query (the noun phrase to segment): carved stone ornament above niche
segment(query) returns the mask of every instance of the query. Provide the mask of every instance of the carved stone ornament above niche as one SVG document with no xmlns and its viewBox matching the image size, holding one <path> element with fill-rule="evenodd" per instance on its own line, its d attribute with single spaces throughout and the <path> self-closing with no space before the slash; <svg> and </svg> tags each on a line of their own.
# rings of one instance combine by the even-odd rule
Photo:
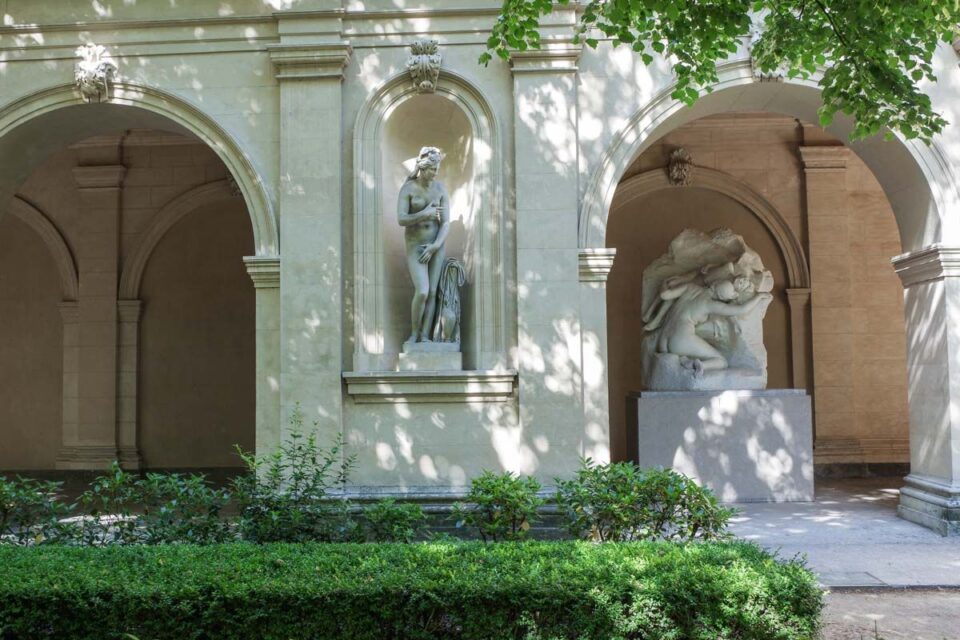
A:
<svg viewBox="0 0 960 640">
<path fill-rule="evenodd" d="M 101 102 L 109 97 L 110 84 L 119 69 L 105 46 L 90 43 L 77 48 L 76 55 L 82 59 L 75 65 L 75 82 L 84 100 L 89 103 Z"/>
<path fill-rule="evenodd" d="M 691 172 L 694 165 L 690 153 L 681 147 L 676 149 L 670 154 L 668 166 L 668 178 L 670 183 L 675 186 L 686 186 L 690 184 L 691 180 Z"/>
<path fill-rule="evenodd" d="M 411 55 L 406 64 L 412 80 L 416 89 L 419 93 L 432 93 L 436 90 L 442 59 L 439 49 L 438 41 L 431 39 L 420 39 L 415 41 L 410 45 Z"/>
</svg>

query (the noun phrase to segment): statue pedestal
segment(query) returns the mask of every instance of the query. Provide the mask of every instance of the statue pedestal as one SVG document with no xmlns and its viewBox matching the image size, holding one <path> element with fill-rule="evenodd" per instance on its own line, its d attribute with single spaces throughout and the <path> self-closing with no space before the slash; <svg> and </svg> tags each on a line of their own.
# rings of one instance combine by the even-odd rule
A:
<svg viewBox="0 0 960 640">
<path fill-rule="evenodd" d="M 399 355 L 399 371 L 459 371 L 463 369 L 462 356 L 459 342 L 408 342 L 404 343 L 402 351 Z"/>
<path fill-rule="evenodd" d="M 690 391 L 645 391 L 631 394 L 628 398 L 628 451 L 633 452 L 640 467 L 661 466 L 681 472 L 713 490 L 721 502 L 779 502 L 810 501 L 814 500 L 811 398 L 801 389 L 769 389 L 764 390 Z"/>
</svg>

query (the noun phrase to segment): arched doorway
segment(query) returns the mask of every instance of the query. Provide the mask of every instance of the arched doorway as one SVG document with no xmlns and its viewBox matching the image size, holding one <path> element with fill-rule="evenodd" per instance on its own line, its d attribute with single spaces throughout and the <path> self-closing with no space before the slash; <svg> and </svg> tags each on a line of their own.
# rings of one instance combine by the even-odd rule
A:
<svg viewBox="0 0 960 640">
<path fill-rule="evenodd" d="M 949 344 L 960 330 L 948 311 L 954 260 L 952 246 L 957 245 L 956 228 L 948 214 L 958 200 L 949 164 L 935 144 L 928 147 L 910 142 L 870 140 L 824 152 L 818 149 L 802 155 L 805 175 L 821 186 L 846 163 L 840 157 L 851 149 L 875 177 L 893 213 L 903 253 L 893 262 L 905 288 L 904 311 L 906 318 L 906 363 L 910 432 L 910 474 L 901 495 L 900 514 L 943 532 L 956 531 L 960 512 L 960 492 L 956 488 L 960 469 L 954 452 L 960 439 L 960 424 L 954 416 L 955 388 L 960 372 Z M 583 279 L 584 269 L 592 276 L 615 261 L 606 245 L 609 214 L 617 186 L 632 163 L 657 140 L 686 123 L 710 115 L 742 110 L 782 113 L 812 123 L 820 100 L 813 85 L 789 82 L 756 84 L 746 62 L 726 65 L 715 91 L 687 110 L 664 95 L 636 115 L 614 140 L 587 184 L 580 216 L 581 281 L 588 282 L 601 278 Z M 587 318 L 586 335 L 601 336 L 594 341 L 605 345 L 606 327 L 599 324 L 599 318 Z M 850 122 L 836 122 L 829 132 L 838 140 L 846 140 Z M 828 209 L 829 203 L 821 202 L 816 206 Z"/>
<path fill-rule="evenodd" d="M 0 466 L 18 469 L 99 469 L 118 458 L 126 467 L 191 467 L 238 466 L 231 456 L 233 443 L 253 449 L 255 381 L 254 287 L 244 272 L 243 257 L 256 255 L 269 259 L 276 251 L 275 226 L 267 199 L 249 162 L 220 128 L 195 111 L 147 89 L 118 99 L 115 104 L 80 104 L 69 88 L 48 92 L 0 111 L 0 144 L 4 171 L 0 192 L 13 196 L 4 201 L 6 211 L 26 203 L 37 210 L 61 242 L 55 276 L 72 271 L 79 284 L 35 316 L 21 343 L 26 345 L 50 321 L 57 325 L 57 339 L 45 342 L 43 375 L 30 375 L 18 360 L 4 360 L 4 374 L 41 380 L 56 379 L 55 401 L 43 404 L 57 415 L 38 422 L 51 423 L 31 436 L 26 448 L 39 454 L 19 456 Z M 217 309 L 227 326 L 218 332 L 201 322 L 194 326 L 227 340 L 218 359 L 203 351 L 188 357 L 141 358 L 141 319 L 149 330 L 181 345 L 175 322 L 163 318 L 163 312 L 184 304 L 176 293 L 204 288 L 233 293 L 226 297 L 235 308 L 212 296 L 200 305 Z M 198 362 L 209 363 L 230 381 L 242 377 L 242 384 L 230 384 L 232 399 L 196 393 L 193 407 L 176 388 L 155 393 L 157 386 L 140 375 L 159 361 L 181 373 L 199 369 Z M 138 295 L 139 279 L 155 251 L 159 265 L 172 254 L 165 234 L 185 233 L 194 241 L 206 238 L 208 245 L 182 257 L 192 262 L 191 279 L 178 283 L 170 269 L 147 267 L 144 295 Z M 222 435 L 179 456 L 168 442 L 153 448 L 167 452 L 144 459 L 140 445 L 157 432 L 173 436 L 208 429 Z M 189 191 L 214 184 L 219 201 L 199 200 L 180 213 L 192 213 L 179 229 L 153 224 L 171 203 Z M 6 428 L 24 407 L 21 397 L 3 403 L 0 425 Z M 138 260 L 140 272 L 132 290 L 121 285 L 122 274 Z M 18 304 L 37 304 L 41 296 L 18 290 Z M 173 405 L 187 418 L 175 426 L 164 411 Z M 6 305 L 0 312 L 4 323 L 17 323 L 11 315 L 18 305 Z M 221 427 L 209 427 L 211 413 L 222 415 Z M 16 243 L 17 232 L 0 236 L 0 243 Z M 232 262 L 228 283 L 218 265 Z M 145 390 L 154 404 L 141 405 Z M 49 433 L 55 432 L 56 445 L 51 449 Z M 233 241 L 217 244 L 218 234 Z"/>
</svg>

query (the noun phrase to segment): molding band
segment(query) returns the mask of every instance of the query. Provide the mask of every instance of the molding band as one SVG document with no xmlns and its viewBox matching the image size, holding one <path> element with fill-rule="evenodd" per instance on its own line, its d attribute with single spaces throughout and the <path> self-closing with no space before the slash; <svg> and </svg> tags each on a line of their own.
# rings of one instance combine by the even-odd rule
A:
<svg viewBox="0 0 960 640">
<path fill-rule="evenodd" d="M 587 248 L 589 249 L 580 249 L 578 253 L 578 264 L 579 280 L 582 282 L 603 282 L 607 281 L 609 273 L 613 266 L 616 253 L 616 248 L 595 249 Z"/>
<path fill-rule="evenodd" d="M 349 394 L 358 403 L 440 403 L 503 402 L 514 399 L 518 373 L 514 370 L 501 371 L 445 371 L 423 372 L 414 371 L 392 372 L 346 372 L 342 374 Z"/>
<path fill-rule="evenodd" d="M 345 68 L 351 57 L 352 47 L 345 43 L 328 43 L 324 44 L 298 45 L 268 45 L 267 50 L 276 69 L 275 77 L 279 80 L 292 79 L 342 78 Z"/>
<path fill-rule="evenodd" d="M 272 256 L 248 256 L 243 258 L 247 271 L 256 289 L 267 288 L 280 288 L 280 257 Z"/>
<path fill-rule="evenodd" d="M 897 256 L 891 259 L 895 270 L 905 288 L 918 284 L 953 277 L 960 277 L 960 246 L 947 246 L 937 243 L 919 250 L 908 252 Z"/>
</svg>

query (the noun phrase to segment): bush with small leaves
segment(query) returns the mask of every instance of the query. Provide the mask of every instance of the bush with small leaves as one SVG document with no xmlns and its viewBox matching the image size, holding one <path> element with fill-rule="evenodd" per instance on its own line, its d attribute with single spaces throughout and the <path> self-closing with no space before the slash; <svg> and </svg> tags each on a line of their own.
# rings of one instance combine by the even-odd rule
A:
<svg viewBox="0 0 960 640">
<path fill-rule="evenodd" d="M 68 542 L 74 538 L 74 525 L 61 521 L 71 514 L 72 506 L 59 501 L 59 496 L 63 483 L 52 481 L 45 481 L 18 476 L 12 479 L 0 476 L 0 544 L 29 545 Z"/>
<path fill-rule="evenodd" d="M 363 516 L 367 539 L 373 542 L 398 542 L 409 543 L 420 537 L 424 536 L 426 529 L 426 516 L 419 504 L 411 503 L 397 503 L 393 498 L 386 498 L 366 506 L 363 510 Z"/>
<path fill-rule="evenodd" d="M 119 463 L 114 461 L 106 474 L 99 476 L 93 480 L 89 489 L 80 496 L 79 503 L 85 515 L 80 524 L 80 542 L 87 545 L 136 544 L 142 542 L 142 531 L 134 509 L 142 502 L 141 490 L 138 486 L 138 476 L 122 469 Z"/>
<path fill-rule="evenodd" d="M 591 459 L 585 459 L 576 477 L 568 481 L 557 480 L 557 503 L 567 522 L 567 529 L 573 536 L 601 541 L 656 540 L 713 540 L 729 537 L 726 527 L 736 510 L 720 506 L 711 490 L 699 486 L 691 479 L 672 470 L 657 468 L 644 469 L 630 462 L 595 465 Z"/>
<path fill-rule="evenodd" d="M 538 510 L 545 502 L 537 495 L 542 485 L 534 478 L 517 476 L 510 472 L 501 474 L 485 471 L 478 477 L 473 479 L 465 503 L 454 504 L 453 518 L 458 528 L 463 527 L 476 528 L 484 542 L 510 541 L 526 539 L 531 525 L 537 520 Z"/>
<path fill-rule="evenodd" d="M 344 485 L 354 460 L 353 456 L 344 457 L 342 436 L 338 436 L 327 450 L 320 446 L 314 430 L 304 433 L 302 412 L 298 408 L 291 417 L 291 429 L 284 442 L 271 454 L 259 456 L 238 451 L 247 469 L 246 473 L 234 479 L 231 486 L 233 497 L 239 511 L 238 528 L 242 539 L 252 542 L 356 541 L 362 538 L 362 532 L 352 515 L 350 504 L 331 495 L 331 491 Z"/>
<path fill-rule="evenodd" d="M 162 473 L 147 473 L 145 477 L 137 482 L 137 492 L 143 506 L 143 512 L 138 517 L 142 541 L 147 544 L 180 543 L 206 544 L 228 542 L 235 536 L 228 521 L 222 517 L 222 512 L 231 497 L 229 491 L 212 487 L 203 474 L 186 475 Z"/>
</svg>

